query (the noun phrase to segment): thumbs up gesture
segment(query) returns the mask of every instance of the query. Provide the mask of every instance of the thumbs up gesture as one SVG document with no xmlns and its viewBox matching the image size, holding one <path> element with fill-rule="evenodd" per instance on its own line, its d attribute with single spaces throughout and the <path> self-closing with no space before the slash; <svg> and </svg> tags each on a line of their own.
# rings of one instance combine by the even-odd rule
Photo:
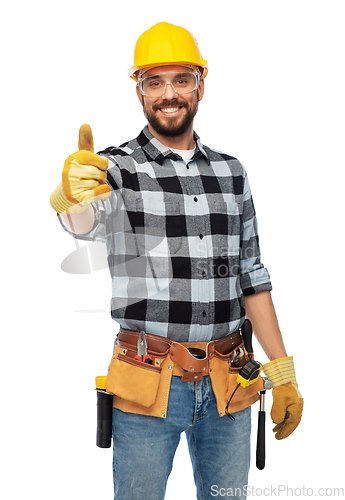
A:
<svg viewBox="0 0 345 500">
<path fill-rule="evenodd" d="M 92 132 L 89 125 L 85 124 L 80 127 L 78 145 L 79 151 L 70 155 L 65 162 L 62 175 L 62 181 L 50 197 L 51 204 L 58 213 L 67 212 L 83 212 L 90 204 L 93 201 L 109 197 L 111 192 L 111 187 L 106 184 L 106 171 L 108 167 L 108 160 L 94 153 L 94 149 Z"/>
</svg>

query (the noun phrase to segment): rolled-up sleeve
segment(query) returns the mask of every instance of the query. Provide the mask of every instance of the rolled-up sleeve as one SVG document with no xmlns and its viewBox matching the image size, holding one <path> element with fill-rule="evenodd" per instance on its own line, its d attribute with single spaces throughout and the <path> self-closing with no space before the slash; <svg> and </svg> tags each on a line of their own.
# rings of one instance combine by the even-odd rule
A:
<svg viewBox="0 0 345 500">
<path fill-rule="evenodd" d="M 240 283 L 242 291 L 245 297 L 265 290 L 272 290 L 272 287 L 269 274 L 267 270 L 261 262 L 257 221 L 256 214 L 247 175 L 245 172 L 244 177 L 243 204 L 241 234 L 240 253 Z"/>
</svg>

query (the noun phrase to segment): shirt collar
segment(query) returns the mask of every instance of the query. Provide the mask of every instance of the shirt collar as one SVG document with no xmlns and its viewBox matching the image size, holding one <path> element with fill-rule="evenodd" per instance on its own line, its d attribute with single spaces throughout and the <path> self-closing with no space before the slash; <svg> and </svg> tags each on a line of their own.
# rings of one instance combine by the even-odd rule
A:
<svg viewBox="0 0 345 500">
<path fill-rule="evenodd" d="M 150 161 L 154 161 L 162 166 L 164 161 L 167 158 L 174 159 L 178 156 L 174 153 L 166 146 L 161 143 L 152 135 L 148 129 L 148 126 L 145 127 L 137 138 L 137 141 Z M 210 160 L 206 152 L 204 147 L 201 142 L 199 137 L 194 131 L 194 138 L 196 143 L 196 147 L 194 155 L 192 159 L 196 160 L 204 156 L 210 165 Z"/>
</svg>

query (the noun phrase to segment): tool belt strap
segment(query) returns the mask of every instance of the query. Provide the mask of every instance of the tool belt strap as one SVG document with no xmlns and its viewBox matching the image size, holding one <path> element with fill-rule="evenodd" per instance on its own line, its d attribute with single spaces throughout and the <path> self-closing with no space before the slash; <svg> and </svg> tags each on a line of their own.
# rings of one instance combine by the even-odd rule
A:
<svg viewBox="0 0 345 500">
<path fill-rule="evenodd" d="M 231 352 L 242 343 L 241 332 L 237 331 L 221 339 L 207 342 L 195 342 L 179 343 L 166 338 L 150 334 L 146 334 L 147 344 L 147 350 L 150 355 L 154 357 L 165 358 L 169 353 L 173 364 L 173 375 L 181 376 L 183 381 L 199 381 L 201 377 L 209 374 L 209 361 L 214 357 L 227 361 L 230 357 Z M 121 328 L 117 336 L 117 344 L 121 347 L 132 351 L 136 351 L 140 332 L 124 329 Z M 205 353 L 205 357 L 201 359 L 194 357 L 189 350 L 191 348 L 202 349 Z"/>
</svg>

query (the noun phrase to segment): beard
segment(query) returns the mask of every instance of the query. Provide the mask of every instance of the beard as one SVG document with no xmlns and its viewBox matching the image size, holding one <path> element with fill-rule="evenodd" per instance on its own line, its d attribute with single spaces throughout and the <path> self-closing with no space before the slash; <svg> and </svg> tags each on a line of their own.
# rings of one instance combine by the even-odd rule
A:
<svg viewBox="0 0 345 500">
<path fill-rule="evenodd" d="M 197 100 L 189 105 L 186 101 L 179 101 L 179 99 L 173 99 L 160 104 L 155 104 L 151 107 L 147 107 L 143 96 L 143 111 L 145 116 L 152 128 L 154 130 L 163 137 L 174 137 L 182 135 L 186 132 L 192 123 L 195 116 L 198 110 L 199 95 L 197 91 Z M 182 118 L 175 119 L 171 118 L 171 119 L 159 116 L 159 109 L 165 107 L 163 108 L 174 107 L 182 107 L 186 109 L 186 112 Z"/>
</svg>

